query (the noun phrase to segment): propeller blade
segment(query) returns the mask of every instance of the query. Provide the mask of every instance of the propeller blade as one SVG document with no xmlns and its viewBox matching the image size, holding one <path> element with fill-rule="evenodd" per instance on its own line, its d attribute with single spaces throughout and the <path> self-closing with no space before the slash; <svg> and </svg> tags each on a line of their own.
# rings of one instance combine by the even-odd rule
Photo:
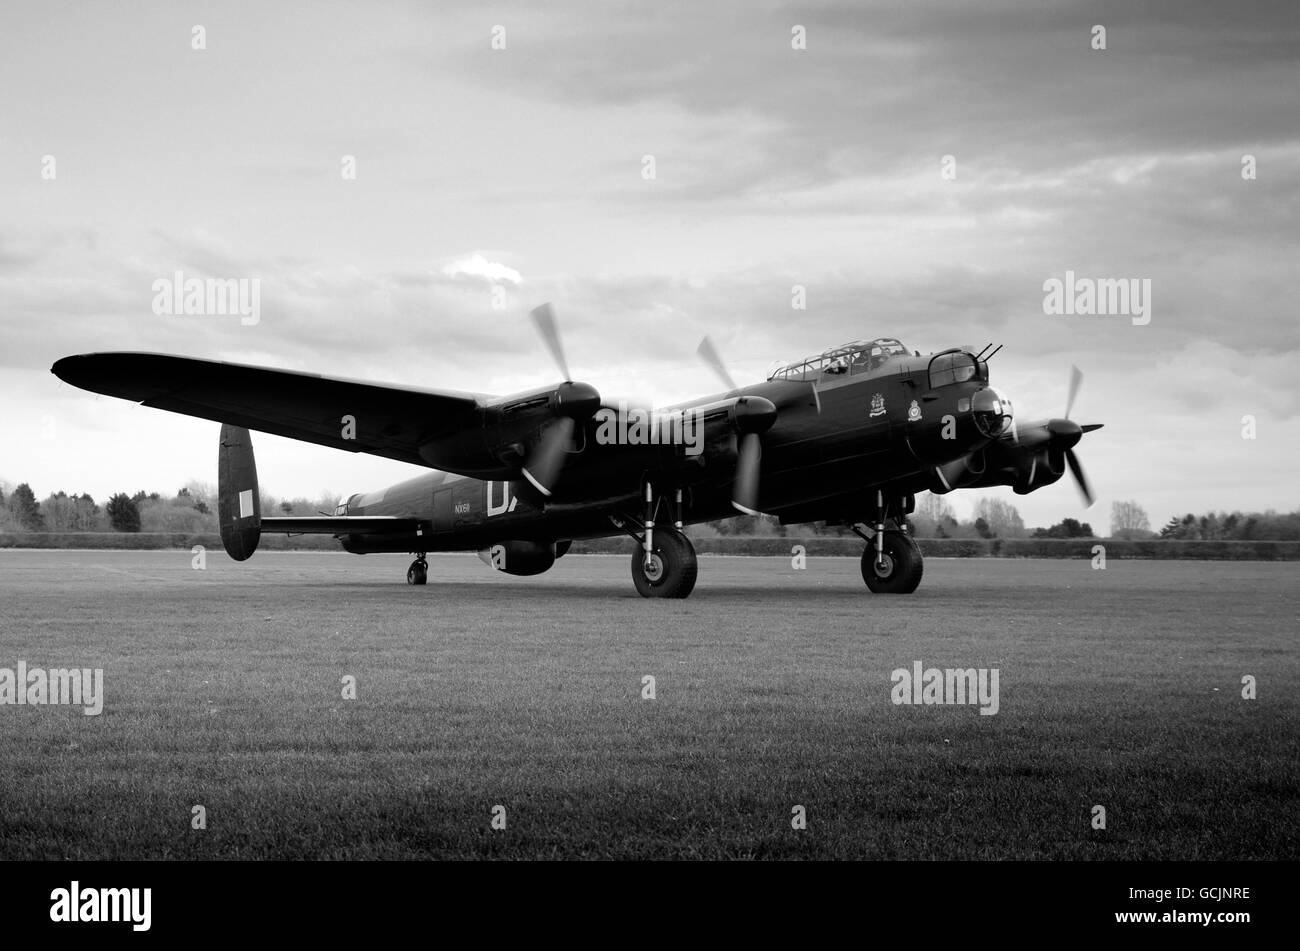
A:
<svg viewBox="0 0 1300 951">
<path fill-rule="evenodd" d="M 525 478 L 543 495 L 549 497 L 559 477 L 572 436 L 575 424 L 574 420 L 568 417 L 558 417 L 543 433 L 539 442 L 530 454 L 522 471 Z"/>
<path fill-rule="evenodd" d="M 733 505 L 737 510 L 750 515 L 762 514 L 757 510 L 759 487 L 759 478 L 762 448 L 759 434 L 751 432 L 741 436 L 733 490 Z"/>
<path fill-rule="evenodd" d="M 1073 449 L 1066 449 L 1065 454 L 1066 462 L 1086 503 L 1086 507 L 1090 507 L 1094 502 L 1094 497 L 1079 460 Z"/>
<path fill-rule="evenodd" d="M 1080 387 L 1083 377 L 1082 373 L 1077 366 L 1072 365 L 1071 370 L 1066 408 L 1064 418 L 1068 419 Z"/>
<path fill-rule="evenodd" d="M 572 380 L 565 357 L 554 313 L 550 303 L 544 303 L 531 311 L 530 315 L 538 332 L 551 354 L 563 378 L 567 382 Z"/>
<path fill-rule="evenodd" d="M 709 337 L 705 335 L 698 348 L 697 353 L 707 365 L 711 367 L 729 391 L 738 389 L 734 381 L 727 370 L 721 358 Z"/>
</svg>

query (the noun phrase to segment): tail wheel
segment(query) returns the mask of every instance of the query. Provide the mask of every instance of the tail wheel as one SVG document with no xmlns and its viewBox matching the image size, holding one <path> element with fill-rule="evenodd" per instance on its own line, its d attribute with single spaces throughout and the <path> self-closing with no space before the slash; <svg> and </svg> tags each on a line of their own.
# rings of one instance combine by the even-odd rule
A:
<svg viewBox="0 0 1300 951">
<path fill-rule="evenodd" d="M 642 597 L 673 598 L 686 598 L 691 594 L 697 579 L 698 565 L 694 548 L 683 533 L 671 529 L 655 529 L 650 561 L 647 565 L 643 546 L 638 546 L 632 556 L 631 571 L 637 591 Z"/>
<path fill-rule="evenodd" d="M 922 556 L 914 539 L 898 530 L 884 533 L 883 550 L 878 558 L 875 544 L 869 543 L 863 553 L 861 563 L 861 571 L 867 587 L 874 593 L 908 594 L 914 592 L 921 581 L 923 570 Z"/>
<path fill-rule="evenodd" d="M 407 581 L 408 585 L 425 585 L 427 582 L 427 562 L 420 560 L 416 560 L 409 566 L 407 574 Z"/>
</svg>

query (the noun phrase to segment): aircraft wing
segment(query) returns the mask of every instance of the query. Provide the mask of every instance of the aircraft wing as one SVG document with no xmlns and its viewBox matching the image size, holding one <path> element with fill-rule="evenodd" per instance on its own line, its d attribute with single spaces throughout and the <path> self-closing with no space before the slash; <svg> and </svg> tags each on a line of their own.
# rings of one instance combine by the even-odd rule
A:
<svg viewBox="0 0 1300 951">
<path fill-rule="evenodd" d="M 363 452 L 454 472 L 461 471 L 452 435 L 481 425 L 481 407 L 490 397 L 475 394 L 397 387 L 307 373 L 159 354 L 122 352 L 70 356 L 55 362 L 51 371 L 62 380 L 80 388 L 161 409 L 353 452 Z M 343 439 L 345 415 L 355 419 L 355 438 Z"/>
</svg>

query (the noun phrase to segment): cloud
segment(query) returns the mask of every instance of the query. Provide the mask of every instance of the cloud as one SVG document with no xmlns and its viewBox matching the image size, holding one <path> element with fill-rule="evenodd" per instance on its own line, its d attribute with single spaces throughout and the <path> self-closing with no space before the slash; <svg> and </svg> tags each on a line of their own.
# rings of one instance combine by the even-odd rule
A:
<svg viewBox="0 0 1300 951">
<path fill-rule="evenodd" d="M 488 260 L 482 254 L 476 253 L 472 257 L 453 262 L 442 269 L 442 273 L 450 277 L 479 277 L 491 282 L 505 282 L 516 285 L 521 284 L 522 278 L 518 271 L 498 262 Z"/>
</svg>

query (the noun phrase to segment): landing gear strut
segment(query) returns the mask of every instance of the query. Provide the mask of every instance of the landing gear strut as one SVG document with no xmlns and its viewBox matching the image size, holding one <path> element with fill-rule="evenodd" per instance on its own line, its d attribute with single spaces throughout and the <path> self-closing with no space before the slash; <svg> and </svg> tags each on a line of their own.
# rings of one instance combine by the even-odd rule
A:
<svg viewBox="0 0 1300 951">
<path fill-rule="evenodd" d="M 870 525 L 859 522 L 852 526 L 853 531 L 868 543 L 861 560 L 861 572 L 867 587 L 875 593 L 909 594 L 915 591 L 921 580 L 923 572 L 922 556 L 916 543 L 903 527 L 908 507 L 904 501 L 886 502 L 883 492 L 878 489 Z"/>
<path fill-rule="evenodd" d="M 663 499 L 656 498 L 653 488 L 648 481 L 645 488 L 645 510 L 641 536 L 627 527 L 628 520 L 614 519 L 614 524 L 628 533 L 638 542 L 638 548 L 632 555 L 631 569 L 634 585 L 642 597 L 674 598 L 681 599 L 690 596 L 697 580 L 698 564 L 693 546 L 682 530 L 682 495 L 679 489 L 675 494 L 672 518 L 673 528 L 655 527 L 655 515 Z"/>
<path fill-rule="evenodd" d="M 406 578 L 408 585 L 425 585 L 427 581 L 428 564 L 426 558 L 425 553 L 418 553 L 415 561 L 412 562 L 408 569 Z"/>
</svg>

